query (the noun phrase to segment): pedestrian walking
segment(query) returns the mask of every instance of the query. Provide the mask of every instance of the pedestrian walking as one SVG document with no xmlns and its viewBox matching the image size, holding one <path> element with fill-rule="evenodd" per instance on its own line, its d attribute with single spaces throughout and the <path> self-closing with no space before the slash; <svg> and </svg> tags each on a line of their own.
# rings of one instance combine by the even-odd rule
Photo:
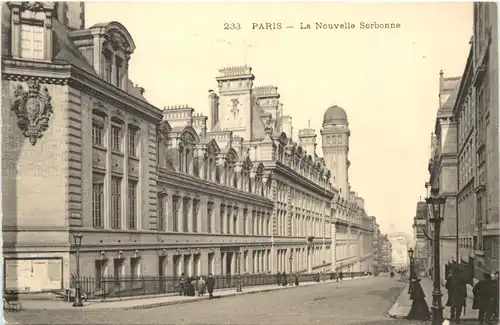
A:
<svg viewBox="0 0 500 325">
<path fill-rule="evenodd" d="M 180 296 L 182 296 L 186 294 L 186 282 L 185 275 L 183 272 L 179 281 L 179 290 Z"/>
<path fill-rule="evenodd" d="M 406 318 L 410 320 L 416 320 L 425 321 L 430 319 L 431 315 L 429 308 L 425 299 L 425 295 L 420 282 L 422 280 L 415 277 L 410 280 L 409 290 L 408 293 L 410 294 L 410 298 L 412 301 L 412 303 L 410 311 Z"/>
<path fill-rule="evenodd" d="M 207 291 L 209 295 L 209 298 L 212 299 L 213 297 L 213 293 L 215 284 L 215 280 L 213 277 L 212 273 L 210 273 L 206 282 Z"/>
<path fill-rule="evenodd" d="M 459 325 L 462 311 L 466 305 L 467 290 L 466 286 L 466 282 L 463 276 L 459 267 L 454 267 L 451 276 L 449 276 L 446 282 L 445 287 L 448 292 L 448 305 L 451 309 L 450 314 L 450 320 L 455 323 Z"/>
<path fill-rule="evenodd" d="M 294 277 L 294 282 L 297 287 L 299 284 L 299 275 L 296 273 Z"/>
<path fill-rule="evenodd" d="M 343 272 L 341 271 L 339 271 L 339 276 L 340 280 L 343 280 Z"/>
<path fill-rule="evenodd" d="M 488 324 L 492 324 L 492 317 L 494 313 L 495 309 L 495 295 L 498 295 L 498 292 L 495 293 L 496 289 L 495 281 L 491 277 L 490 273 L 486 273 L 483 280 L 481 280 L 474 286 L 473 291 L 474 297 L 472 309 L 479 310 L 478 317 L 479 323 L 487 322 Z"/>
<path fill-rule="evenodd" d="M 288 283 L 288 281 L 287 276 L 285 271 L 283 271 L 282 276 L 282 280 L 281 282 L 282 286 L 286 286 Z"/>
<path fill-rule="evenodd" d="M 500 305 L 499 297 L 499 293 L 500 289 L 499 284 L 499 271 L 495 271 L 493 279 L 495 288 L 494 291 L 494 307 L 492 319 L 498 319 L 499 317 L 499 303 Z"/>
<path fill-rule="evenodd" d="M 276 275 L 276 280 L 279 287 L 281 284 L 282 279 L 281 278 L 281 273 L 278 271 Z"/>
<path fill-rule="evenodd" d="M 198 291 L 198 295 L 201 296 L 203 296 L 206 290 L 206 283 L 203 277 L 201 276 L 200 275 L 197 285 Z"/>
</svg>

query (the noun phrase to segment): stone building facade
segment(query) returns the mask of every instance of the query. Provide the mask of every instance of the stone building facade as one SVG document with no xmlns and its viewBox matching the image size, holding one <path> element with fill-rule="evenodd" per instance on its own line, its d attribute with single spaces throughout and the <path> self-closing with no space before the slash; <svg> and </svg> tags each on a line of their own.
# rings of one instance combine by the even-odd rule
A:
<svg viewBox="0 0 500 325">
<path fill-rule="evenodd" d="M 430 176 L 429 186 L 440 187 L 440 192 L 447 196 L 444 227 L 441 233 L 442 251 L 442 263 L 454 261 L 474 262 L 475 266 L 474 278 L 480 279 L 485 272 L 492 272 L 499 269 L 498 256 L 499 207 L 498 146 L 498 21 L 496 4 L 484 3 L 474 3 L 474 34 L 470 42 L 471 46 L 462 77 L 444 78 L 441 73 L 440 98 L 443 93 L 450 94 L 438 112 L 436 123 L 436 133 L 432 140 L 433 151 L 429 166 Z"/>
<path fill-rule="evenodd" d="M 484 271 L 491 272 L 500 269 L 499 258 L 499 168 L 499 101 L 498 62 L 498 11 L 497 4 L 491 3 L 474 3 L 474 23 L 472 77 L 473 90 L 475 101 L 475 125 L 474 129 L 476 142 L 475 147 L 476 154 L 475 187 L 476 196 L 475 237 L 476 277 L 480 279 Z"/>
<path fill-rule="evenodd" d="M 458 92 L 453 112 L 454 118 L 457 124 L 458 190 L 457 194 L 458 210 L 458 254 L 461 260 L 468 261 L 472 258 L 476 268 L 475 277 L 480 279 L 485 271 L 490 272 L 499 269 L 498 258 L 498 217 L 499 213 L 498 198 L 498 67 L 497 48 L 498 44 L 497 9 L 495 5 L 487 3 L 474 4 L 474 35 L 469 42 L 471 46 Z"/>
<path fill-rule="evenodd" d="M 436 118 L 434 132 L 431 141 L 431 158 L 429 161 L 428 168 L 430 175 L 429 184 L 430 188 L 439 188 L 439 195 L 446 197 L 446 203 L 444 209 L 444 219 L 441 224 L 440 241 L 440 259 L 441 269 L 444 270 L 446 264 L 456 260 L 457 256 L 457 207 L 456 201 L 457 181 L 457 124 L 453 115 L 453 109 L 457 96 L 460 83 L 461 77 L 444 77 L 443 71 L 441 71 L 439 81 L 439 105 Z"/>
<path fill-rule="evenodd" d="M 417 204 L 413 227 L 414 233 L 414 258 L 416 271 L 421 275 L 428 274 L 430 268 L 429 263 L 428 240 L 429 233 L 428 228 L 428 216 L 426 203 L 423 201 L 419 201 Z"/>
<path fill-rule="evenodd" d="M 135 48 L 134 40 L 124 26 L 116 21 L 84 28 L 84 3 L 12 2 L 2 5 L 2 102 L 3 224 L 6 287 L 30 291 L 54 290 L 68 287 L 71 275 L 77 269 L 73 234 L 82 233 L 80 272 L 84 276 L 167 276 L 208 274 L 317 272 L 340 268 L 352 271 L 368 271 L 372 262 L 372 236 L 363 201 L 348 185 L 348 131 L 346 113 L 336 109 L 341 118 L 327 110 L 323 127 L 325 159 L 316 154 L 315 132 L 311 129 L 299 130 L 297 142 L 293 140 L 292 117 L 284 115 L 276 86 L 255 87 L 252 68 L 246 66 L 222 68 L 217 76 L 218 92 L 208 91 L 209 118 L 197 113 L 188 105 L 177 105 L 160 109 L 146 101 L 144 88 L 130 81 L 128 70 Z"/>
<path fill-rule="evenodd" d="M 390 271 L 392 268 L 392 245 L 389 239 L 387 234 L 385 234 L 381 236 L 380 242 L 381 250 L 379 266 L 382 271 Z"/>
</svg>

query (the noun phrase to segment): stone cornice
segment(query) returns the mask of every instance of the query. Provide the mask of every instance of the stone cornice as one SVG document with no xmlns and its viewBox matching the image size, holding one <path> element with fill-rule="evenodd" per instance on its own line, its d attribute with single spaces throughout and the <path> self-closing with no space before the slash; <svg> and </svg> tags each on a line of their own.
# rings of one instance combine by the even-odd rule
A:
<svg viewBox="0 0 500 325">
<path fill-rule="evenodd" d="M 85 71 L 75 66 L 68 64 L 57 63 L 46 61 L 32 61 L 2 57 L 2 79 L 22 81 L 35 78 L 40 80 L 48 84 L 67 84 L 99 98 L 104 101 L 117 106 L 128 111 L 133 110 L 138 114 L 148 118 L 156 123 L 160 123 L 163 117 L 163 111 L 142 100 L 135 97 L 124 91 Z"/>
<path fill-rule="evenodd" d="M 292 182 L 299 183 L 315 192 L 327 197 L 330 202 L 334 198 L 334 193 L 305 177 L 289 167 L 282 163 L 278 161 L 274 161 L 270 162 L 262 162 L 266 169 L 273 169 L 275 170 L 287 178 L 292 180 Z"/>
<path fill-rule="evenodd" d="M 160 188 L 163 184 L 174 189 L 177 188 L 195 193 L 196 192 L 202 192 L 207 195 L 211 196 L 215 196 L 223 198 L 230 198 L 235 201 L 237 201 L 239 205 L 246 203 L 254 204 L 270 208 L 274 207 L 274 203 L 270 199 L 255 194 L 242 191 L 234 188 L 223 186 L 219 184 L 181 173 L 164 170 L 158 174 L 158 180 Z"/>
</svg>

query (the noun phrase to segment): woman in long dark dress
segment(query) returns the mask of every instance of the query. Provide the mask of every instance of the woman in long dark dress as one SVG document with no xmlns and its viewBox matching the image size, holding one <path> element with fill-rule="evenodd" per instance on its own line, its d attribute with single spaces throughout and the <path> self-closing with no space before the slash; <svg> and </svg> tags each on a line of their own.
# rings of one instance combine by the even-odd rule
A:
<svg viewBox="0 0 500 325">
<path fill-rule="evenodd" d="M 420 283 L 421 280 L 416 278 L 412 278 L 410 282 L 409 291 L 411 301 L 412 299 L 412 304 L 411 309 L 409 313 L 406 318 L 410 320 L 418 320 L 422 321 L 429 320 L 431 316 L 429 308 L 425 299 L 425 295 L 423 291 L 422 287 Z"/>
</svg>

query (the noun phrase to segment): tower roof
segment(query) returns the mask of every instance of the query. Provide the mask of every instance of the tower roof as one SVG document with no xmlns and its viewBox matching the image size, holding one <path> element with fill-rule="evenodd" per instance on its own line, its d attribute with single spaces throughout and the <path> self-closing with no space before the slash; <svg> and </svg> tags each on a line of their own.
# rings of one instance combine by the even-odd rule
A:
<svg viewBox="0 0 500 325">
<path fill-rule="evenodd" d="M 344 109 L 339 106 L 335 105 L 333 105 L 328 108 L 324 114 L 323 123 L 323 125 L 332 124 L 347 124 L 348 120 L 347 114 L 346 113 Z"/>
</svg>

